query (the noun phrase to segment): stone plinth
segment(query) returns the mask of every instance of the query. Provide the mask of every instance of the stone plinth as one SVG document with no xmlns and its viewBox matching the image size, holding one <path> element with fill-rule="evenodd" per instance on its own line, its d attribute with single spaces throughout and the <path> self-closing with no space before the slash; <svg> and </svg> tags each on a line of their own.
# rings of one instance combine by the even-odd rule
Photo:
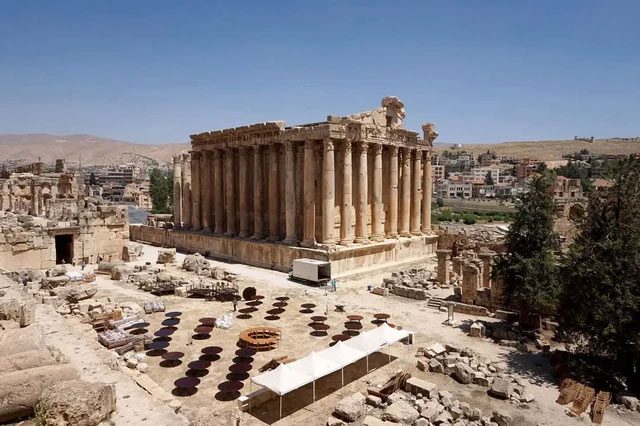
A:
<svg viewBox="0 0 640 426">
<path fill-rule="evenodd" d="M 451 250 L 445 249 L 436 250 L 437 260 L 437 282 L 442 285 L 449 285 L 450 281 L 450 258 Z"/>
<path fill-rule="evenodd" d="M 462 302 L 473 304 L 477 298 L 477 291 L 481 288 L 482 280 L 482 262 L 474 260 L 472 260 L 464 265 L 463 277 L 461 289 L 462 297 Z"/>
<path fill-rule="evenodd" d="M 189 232 L 139 225 L 130 225 L 131 240 L 162 246 L 175 247 L 179 250 L 191 252 L 210 252 L 213 257 L 286 272 L 290 271 L 293 260 L 299 258 L 309 258 L 331 262 L 332 277 L 342 277 L 363 274 L 377 269 L 423 262 L 433 255 L 437 242 L 437 236 L 419 236 L 397 240 L 393 239 L 382 242 L 372 242 L 366 245 L 335 246 L 330 250 L 292 246 L 281 244 L 273 244 L 263 241 L 233 238 L 196 232 Z"/>
</svg>

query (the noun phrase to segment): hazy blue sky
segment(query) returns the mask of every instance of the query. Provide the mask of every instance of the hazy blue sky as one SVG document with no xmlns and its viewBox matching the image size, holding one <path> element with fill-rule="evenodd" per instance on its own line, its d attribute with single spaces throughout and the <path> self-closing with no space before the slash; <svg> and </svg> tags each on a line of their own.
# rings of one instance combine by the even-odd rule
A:
<svg viewBox="0 0 640 426">
<path fill-rule="evenodd" d="M 640 136 L 640 1 L 391 1 L 167 1 L 49 1 L 7 0 L 0 2 L 0 133 L 50 132 L 60 134 L 83 133 L 147 143 L 185 141 L 191 133 L 283 118 L 288 124 L 321 121 L 329 114 L 346 114 L 378 107 L 381 97 L 394 94 L 406 102 L 406 127 L 419 131 L 422 121 L 436 122 L 442 141 L 483 142 L 588 136 Z"/>
</svg>

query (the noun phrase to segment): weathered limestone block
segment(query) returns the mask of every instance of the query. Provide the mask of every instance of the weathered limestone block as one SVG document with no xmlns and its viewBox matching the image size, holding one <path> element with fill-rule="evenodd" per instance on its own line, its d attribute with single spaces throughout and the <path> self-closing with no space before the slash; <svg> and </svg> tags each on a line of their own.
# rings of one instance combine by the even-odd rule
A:
<svg viewBox="0 0 640 426">
<path fill-rule="evenodd" d="M 435 384 L 426 381 L 416 377 L 412 377 L 407 380 L 406 384 L 407 390 L 411 393 L 415 395 L 421 394 L 430 398 L 433 398 L 437 393 L 437 388 Z"/>
<path fill-rule="evenodd" d="M 206 271 L 210 270 L 210 265 L 208 261 L 203 256 L 196 252 L 195 254 L 187 256 L 185 258 L 182 265 L 182 269 L 193 272 L 200 273 L 206 270 Z"/>
<path fill-rule="evenodd" d="M 5 373 L 33 368 L 40 366 L 51 365 L 56 364 L 56 360 L 49 350 L 45 349 L 34 349 L 20 352 L 5 356 L 0 357 L 0 375 Z"/>
<path fill-rule="evenodd" d="M 39 400 L 43 391 L 55 383 L 60 381 L 77 379 L 77 375 L 72 366 L 68 364 L 58 364 L 52 365 L 42 366 L 25 370 L 11 372 L 4 375 L 0 381 L 0 415 L 0 422 L 6 422 L 21 417 L 32 415 L 35 407 Z"/>
<path fill-rule="evenodd" d="M 12 329 L 7 329 L 0 333 L 0 357 L 8 356 L 30 350 L 41 350 L 45 348 L 44 332 L 41 326 L 37 324 L 33 324 L 27 327 Z"/>
<path fill-rule="evenodd" d="M 117 281 L 126 280 L 131 273 L 133 272 L 133 268 L 127 265 L 118 265 L 120 266 L 115 266 L 111 271 L 111 279 Z"/>
<path fill-rule="evenodd" d="M 35 321 L 35 301 L 31 299 L 27 300 L 21 300 L 13 298 L 7 301 L 0 301 L 0 319 L 5 320 L 12 320 L 18 323 L 20 327 L 25 327 L 34 323 Z"/>
<path fill-rule="evenodd" d="M 493 382 L 489 391 L 489 394 L 497 398 L 504 399 L 509 399 L 511 395 L 512 391 L 512 386 L 511 381 L 505 378 L 495 378 Z"/>
<path fill-rule="evenodd" d="M 54 289 L 51 292 L 55 295 L 61 300 L 65 300 L 71 302 L 76 302 L 82 300 L 88 299 L 92 297 L 96 294 L 98 289 L 96 286 L 89 284 L 85 284 L 83 285 L 71 286 Z"/>
<path fill-rule="evenodd" d="M 47 277 L 42 280 L 42 289 L 49 289 L 66 286 L 69 282 L 69 277 L 63 275 L 61 276 Z"/>
<path fill-rule="evenodd" d="M 100 262 L 98 265 L 98 272 L 105 273 L 110 273 L 114 267 L 124 265 L 124 262 L 120 261 L 113 261 L 109 262 Z"/>
<path fill-rule="evenodd" d="M 383 414 L 382 419 L 394 422 L 402 423 L 407 424 L 411 424 L 419 418 L 420 414 L 412 405 L 407 402 L 403 400 L 399 400 L 394 402 L 388 407 Z"/>
<path fill-rule="evenodd" d="M 454 371 L 452 375 L 457 381 L 463 384 L 470 384 L 472 380 L 474 372 L 469 365 L 462 362 L 458 362 L 455 366 Z"/>
<path fill-rule="evenodd" d="M 333 414 L 337 417 L 348 422 L 355 422 L 362 414 L 366 399 L 362 393 L 357 392 L 340 400 L 336 406 Z"/>
<path fill-rule="evenodd" d="M 176 249 L 161 249 L 158 254 L 158 255 L 156 263 L 161 264 L 172 264 L 176 262 Z"/>
</svg>

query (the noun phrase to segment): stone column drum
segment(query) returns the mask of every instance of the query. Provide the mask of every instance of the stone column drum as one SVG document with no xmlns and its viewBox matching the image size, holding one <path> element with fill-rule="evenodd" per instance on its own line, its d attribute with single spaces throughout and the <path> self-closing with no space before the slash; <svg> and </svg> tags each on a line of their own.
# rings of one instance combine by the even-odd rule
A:
<svg viewBox="0 0 640 426">
<path fill-rule="evenodd" d="M 302 245 L 306 247 L 313 247 L 316 245 L 315 234 L 315 166 L 314 141 L 310 140 L 305 142 L 304 157 L 304 168 L 305 172 L 304 177 L 304 209 L 303 238 Z"/>
<path fill-rule="evenodd" d="M 225 231 L 225 201 L 223 183 L 223 152 L 219 149 L 214 149 L 214 174 L 213 185 L 214 207 L 214 211 L 215 227 L 214 232 L 217 234 L 223 234 Z"/>
<path fill-rule="evenodd" d="M 269 171 L 269 234 L 268 241 L 273 242 L 280 240 L 279 231 L 279 178 L 278 160 L 279 152 L 279 144 L 274 144 L 270 146 Z"/>
<path fill-rule="evenodd" d="M 384 230 L 382 224 L 383 207 L 382 206 L 382 144 L 375 144 L 373 147 L 374 156 L 373 185 L 372 232 L 372 240 L 378 242 L 384 241 Z"/>
<path fill-rule="evenodd" d="M 182 216 L 183 224 L 184 228 L 190 229 L 192 224 L 191 219 L 192 200 L 191 193 L 192 195 L 191 178 L 192 174 L 191 165 L 191 159 L 190 154 L 183 154 L 183 166 L 182 168 L 183 172 L 182 174 L 183 182 L 182 186 L 183 190 Z"/>
<path fill-rule="evenodd" d="M 410 181 L 411 173 L 411 165 L 410 163 L 411 157 L 409 148 L 402 148 L 402 183 L 400 227 L 399 232 L 401 237 L 410 237 L 410 219 L 411 185 Z"/>
<path fill-rule="evenodd" d="M 192 230 L 197 231 L 201 230 L 201 193 L 200 187 L 201 165 L 201 158 L 202 156 L 200 152 L 193 152 L 192 155 L 191 165 L 192 171 Z"/>
<path fill-rule="evenodd" d="M 412 187 L 411 208 L 410 229 L 411 235 L 421 235 L 421 226 L 420 228 L 421 216 L 422 188 L 422 160 L 420 151 L 414 150 L 413 155 L 413 170 Z"/>
<path fill-rule="evenodd" d="M 478 255 L 483 265 L 482 272 L 483 270 L 482 281 L 482 287 L 488 288 L 492 288 L 492 283 L 491 276 L 493 259 L 496 253 L 492 251 L 481 251 Z"/>
<path fill-rule="evenodd" d="M 242 145 L 239 149 L 239 179 L 238 190 L 239 204 L 240 226 L 239 236 L 242 238 L 246 238 L 250 236 L 249 219 L 249 209 L 248 204 L 249 200 L 248 177 L 248 148 Z"/>
<path fill-rule="evenodd" d="M 294 142 L 289 142 L 286 146 L 286 152 L 285 197 L 285 208 L 286 234 L 284 242 L 285 244 L 294 245 L 298 245 L 298 239 L 296 233 L 296 203 L 295 170 L 295 146 Z"/>
<path fill-rule="evenodd" d="M 357 177 L 358 189 L 358 198 L 356 212 L 355 239 L 355 243 L 365 244 L 369 242 L 369 240 L 366 229 L 368 203 L 367 205 L 368 185 L 367 156 L 368 146 L 366 143 L 359 143 L 358 173 Z"/>
<path fill-rule="evenodd" d="M 389 176 L 389 216 L 387 219 L 389 223 L 388 229 L 389 229 L 389 238 L 397 238 L 398 236 L 398 190 L 398 180 L 399 176 L 398 169 L 399 164 L 398 161 L 398 154 L 399 150 L 397 146 L 392 146 L 390 149 Z"/>
<path fill-rule="evenodd" d="M 212 202 L 211 179 L 211 168 L 212 164 L 211 153 L 210 151 L 203 151 L 201 161 L 201 174 L 200 178 L 201 196 L 201 205 L 202 229 L 207 232 L 212 232 Z"/>
<path fill-rule="evenodd" d="M 262 159 L 261 146 L 256 144 L 253 148 L 253 165 L 254 169 L 253 174 L 253 186 L 254 198 L 253 203 L 254 212 L 253 216 L 254 222 L 254 233 L 252 238 L 258 240 L 264 238 L 263 195 L 262 164 Z"/>
<path fill-rule="evenodd" d="M 450 258 L 451 250 L 445 249 L 436 249 L 437 261 L 437 282 L 442 285 L 450 285 L 450 275 L 449 271 L 450 265 Z"/>
<path fill-rule="evenodd" d="M 175 155 L 173 158 L 174 173 L 173 180 L 173 219 L 175 228 L 180 228 L 182 225 L 182 172 L 181 155 Z"/>
<path fill-rule="evenodd" d="M 431 155 L 429 151 L 422 152 L 423 158 L 422 195 L 422 233 L 427 235 L 431 234 L 431 219 L 433 186 L 432 175 Z"/>
<path fill-rule="evenodd" d="M 322 243 L 325 245 L 331 245 L 335 244 L 334 234 L 335 216 L 335 174 L 334 151 L 334 142 L 330 139 L 325 139 L 323 142 L 324 153 L 323 164 L 323 222 L 322 235 L 323 239 Z"/>
<path fill-rule="evenodd" d="M 225 210 L 227 215 L 226 220 L 226 236 L 235 236 L 237 233 L 236 222 L 237 224 L 236 205 L 235 172 L 235 151 L 231 148 L 227 148 L 225 152 L 225 184 L 226 206 Z"/>
<path fill-rule="evenodd" d="M 353 243 L 354 238 L 352 232 L 352 206 L 353 202 L 352 193 L 352 142 L 347 140 L 343 144 L 343 148 L 342 152 L 343 158 L 342 202 L 341 204 L 340 235 L 340 245 L 348 245 Z"/>
</svg>

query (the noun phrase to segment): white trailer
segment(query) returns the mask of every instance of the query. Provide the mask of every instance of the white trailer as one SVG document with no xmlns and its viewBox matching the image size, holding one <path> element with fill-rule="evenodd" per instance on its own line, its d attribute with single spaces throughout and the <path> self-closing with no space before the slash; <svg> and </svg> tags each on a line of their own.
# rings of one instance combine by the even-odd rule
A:
<svg viewBox="0 0 640 426">
<path fill-rule="evenodd" d="M 330 262 L 306 258 L 302 258 L 300 259 L 294 259 L 292 267 L 292 271 L 290 275 L 291 279 L 309 282 L 315 284 L 324 284 L 331 279 L 331 273 Z"/>
</svg>

